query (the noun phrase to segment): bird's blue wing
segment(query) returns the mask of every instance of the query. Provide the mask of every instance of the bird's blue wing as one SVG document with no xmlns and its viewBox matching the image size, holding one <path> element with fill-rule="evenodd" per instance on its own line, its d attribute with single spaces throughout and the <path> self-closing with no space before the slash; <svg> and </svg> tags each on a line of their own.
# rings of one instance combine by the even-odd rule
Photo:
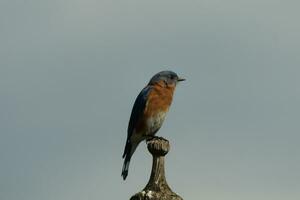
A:
<svg viewBox="0 0 300 200">
<path fill-rule="evenodd" d="M 140 117 L 142 116 L 146 106 L 149 93 L 151 86 L 146 86 L 140 93 L 137 97 L 134 104 L 131 114 L 127 132 L 127 138 L 125 147 L 124 152 L 122 157 L 125 158 L 122 170 L 122 175 L 124 180 L 125 180 L 128 174 L 129 165 L 131 157 L 136 147 L 137 146 L 132 146 L 135 145 L 131 143 L 130 139 L 133 133 L 135 127 Z"/>
<path fill-rule="evenodd" d="M 136 124 L 138 120 L 142 115 L 146 106 L 147 100 L 149 94 L 150 88 L 152 86 L 146 86 L 139 94 L 136 99 L 132 110 L 128 127 L 127 132 L 127 140 L 129 140 L 132 134 Z"/>
</svg>

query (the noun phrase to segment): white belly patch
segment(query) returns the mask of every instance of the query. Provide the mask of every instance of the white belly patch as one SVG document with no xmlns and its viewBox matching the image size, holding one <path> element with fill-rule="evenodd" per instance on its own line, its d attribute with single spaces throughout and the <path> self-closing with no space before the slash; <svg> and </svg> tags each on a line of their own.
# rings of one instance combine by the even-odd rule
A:
<svg viewBox="0 0 300 200">
<path fill-rule="evenodd" d="M 166 115 L 166 112 L 159 112 L 158 114 L 154 115 L 147 120 L 147 125 L 148 129 L 147 133 L 148 131 L 147 135 L 150 134 L 150 135 L 156 132 L 162 125 Z"/>
</svg>

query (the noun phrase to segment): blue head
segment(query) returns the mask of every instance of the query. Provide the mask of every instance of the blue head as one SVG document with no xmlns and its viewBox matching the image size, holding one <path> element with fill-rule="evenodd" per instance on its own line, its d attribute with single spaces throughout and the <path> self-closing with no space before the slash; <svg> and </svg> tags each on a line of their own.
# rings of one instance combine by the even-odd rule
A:
<svg viewBox="0 0 300 200">
<path fill-rule="evenodd" d="M 150 81 L 149 84 L 150 85 L 158 84 L 162 84 L 162 83 L 166 85 L 167 86 L 176 86 L 177 83 L 181 81 L 182 81 L 186 80 L 182 78 L 179 78 L 177 74 L 175 72 L 169 71 L 161 71 L 153 76 Z"/>
</svg>

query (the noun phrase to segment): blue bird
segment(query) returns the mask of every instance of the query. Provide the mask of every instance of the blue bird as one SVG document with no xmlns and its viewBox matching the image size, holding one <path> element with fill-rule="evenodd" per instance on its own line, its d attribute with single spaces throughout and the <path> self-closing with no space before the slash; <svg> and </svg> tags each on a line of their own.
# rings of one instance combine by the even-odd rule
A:
<svg viewBox="0 0 300 200">
<path fill-rule="evenodd" d="M 144 87 L 137 97 L 134 104 L 131 114 L 127 131 L 127 138 L 125 147 L 123 155 L 124 161 L 122 172 L 122 176 L 125 181 L 128 174 L 129 166 L 130 161 L 132 156 L 140 142 L 144 140 L 153 138 L 157 132 L 161 127 L 164 121 L 166 115 L 172 102 L 174 90 L 178 82 L 186 80 L 182 78 L 179 78 L 177 74 L 171 71 L 163 71 L 154 75 L 149 82 L 146 87 Z"/>
</svg>

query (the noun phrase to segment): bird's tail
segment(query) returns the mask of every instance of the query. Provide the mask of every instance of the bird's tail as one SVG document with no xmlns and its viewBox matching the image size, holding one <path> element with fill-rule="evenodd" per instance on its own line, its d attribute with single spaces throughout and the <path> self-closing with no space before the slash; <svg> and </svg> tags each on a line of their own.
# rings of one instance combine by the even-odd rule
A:
<svg viewBox="0 0 300 200">
<path fill-rule="evenodd" d="M 128 174 L 129 167 L 131 156 L 128 154 L 127 154 L 124 161 L 122 170 L 122 174 L 121 174 L 123 178 L 123 180 L 125 180 Z"/>
<path fill-rule="evenodd" d="M 122 179 L 125 180 L 128 174 L 129 167 L 130 161 L 131 158 L 135 150 L 138 145 L 139 144 L 133 144 L 128 140 L 126 143 L 126 144 L 123 156 L 121 157 L 125 158 L 124 161 L 122 169 L 122 174 L 120 175 L 124 178 Z"/>
</svg>

